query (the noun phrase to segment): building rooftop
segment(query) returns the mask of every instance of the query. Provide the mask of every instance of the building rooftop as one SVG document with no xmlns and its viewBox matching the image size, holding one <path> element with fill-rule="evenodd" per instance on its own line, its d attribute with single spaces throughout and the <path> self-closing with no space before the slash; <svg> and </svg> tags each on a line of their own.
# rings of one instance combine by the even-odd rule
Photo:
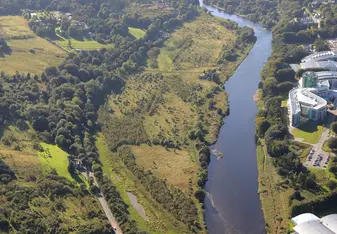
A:
<svg viewBox="0 0 337 234">
<path fill-rule="evenodd" d="M 291 110 L 291 112 L 295 114 L 300 112 L 301 111 L 299 103 L 297 99 L 297 88 L 292 89 L 289 93 L 289 96 L 290 102 L 288 103 Z"/>
<path fill-rule="evenodd" d="M 317 61 L 312 59 L 301 63 L 300 66 L 302 69 L 317 68 L 325 68 L 331 71 L 337 71 L 337 64 L 336 62 L 331 60 L 323 61 Z M 291 66 L 295 71 L 294 67 L 295 68 L 293 64 Z"/>
<path fill-rule="evenodd" d="M 331 79 L 337 79 L 337 72 L 335 71 L 322 71 L 318 72 L 315 72 L 317 76 L 318 80 Z"/>
<path fill-rule="evenodd" d="M 321 219 L 321 220 L 326 227 L 327 227 L 334 232 L 337 233 L 337 214 L 330 214 L 332 215 L 328 215 L 322 218 Z"/>
<path fill-rule="evenodd" d="M 310 106 L 315 109 L 319 109 L 326 106 L 327 105 L 327 101 L 324 99 L 313 93 L 311 92 L 316 89 L 314 88 L 310 88 L 312 89 L 297 89 L 297 101 L 305 105 Z"/>
<path fill-rule="evenodd" d="M 300 215 L 299 215 L 291 219 L 296 225 L 294 228 L 294 231 L 299 234 L 337 234 L 337 214 L 333 214 L 325 216 L 321 218 L 319 218 L 313 214 L 309 213 L 305 213 Z"/>
<path fill-rule="evenodd" d="M 311 221 L 319 220 L 319 218 L 315 215 L 311 213 L 304 213 L 299 215 L 295 217 L 294 217 L 291 219 L 294 223 L 298 225 L 299 224 L 304 222 Z"/>
<path fill-rule="evenodd" d="M 294 231 L 295 231 L 299 234 L 337 234 L 331 230 L 324 225 L 318 220 L 312 220 L 314 221 L 309 221 L 303 222 L 299 224 L 294 227 Z"/>
<path fill-rule="evenodd" d="M 337 58 L 337 51 L 320 51 L 322 52 L 317 52 L 309 55 L 305 57 L 300 61 L 303 63 L 304 63 L 310 60 L 319 61 L 323 60 L 327 60 L 335 58 Z"/>
</svg>

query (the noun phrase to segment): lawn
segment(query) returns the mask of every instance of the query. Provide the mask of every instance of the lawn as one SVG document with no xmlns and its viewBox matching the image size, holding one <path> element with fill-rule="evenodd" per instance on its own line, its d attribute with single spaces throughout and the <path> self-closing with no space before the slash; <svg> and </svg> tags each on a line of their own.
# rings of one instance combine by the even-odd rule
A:
<svg viewBox="0 0 337 234">
<path fill-rule="evenodd" d="M 187 192 L 189 187 L 189 180 L 191 180 L 195 185 L 197 177 L 198 166 L 192 161 L 188 151 L 184 149 L 180 150 L 171 149 L 160 146 L 149 146 L 144 144 L 139 146 L 132 146 L 131 148 L 135 154 L 137 164 L 142 165 L 146 170 L 150 170 L 159 178 L 166 179 L 168 183 L 183 190 L 183 191 Z M 171 160 L 166 160 L 169 158 Z"/>
<path fill-rule="evenodd" d="M 318 125 L 310 121 L 310 122 L 305 123 L 296 128 L 293 129 L 292 132 L 291 132 L 294 137 L 295 138 L 299 138 L 303 139 L 303 141 L 307 143 L 314 144 L 318 142 L 320 138 L 323 131 L 323 127 L 322 125 Z"/>
<path fill-rule="evenodd" d="M 327 142 L 328 141 L 326 141 L 323 146 L 322 149 L 323 151 L 327 152 L 331 152 L 331 149 L 328 147 Z"/>
<path fill-rule="evenodd" d="M 12 50 L 11 54 L 6 54 L 0 58 L 0 66 L 2 71 L 8 74 L 14 74 L 17 72 L 22 73 L 40 74 L 47 66 L 56 65 L 66 56 L 66 52 L 46 40 L 35 35 L 29 28 L 26 20 L 20 16 L 0 16 L 0 35 L 5 38 Z"/>
<path fill-rule="evenodd" d="M 71 175 L 68 170 L 68 158 L 67 158 L 69 154 L 64 151 L 58 147 L 59 146 L 44 143 L 40 143 L 42 147 L 44 150 L 43 152 L 39 152 L 38 154 L 41 164 L 43 171 L 47 172 L 51 170 L 51 169 L 55 169 L 57 171 L 58 175 L 65 177 L 71 181 L 75 181 L 73 177 Z"/>
<path fill-rule="evenodd" d="M 137 39 L 138 39 L 144 36 L 145 35 L 145 31 L 141 29 L 137 28 L 129 27 L 128 30 L 129 28 L 129 33 Z"/>
</svg>

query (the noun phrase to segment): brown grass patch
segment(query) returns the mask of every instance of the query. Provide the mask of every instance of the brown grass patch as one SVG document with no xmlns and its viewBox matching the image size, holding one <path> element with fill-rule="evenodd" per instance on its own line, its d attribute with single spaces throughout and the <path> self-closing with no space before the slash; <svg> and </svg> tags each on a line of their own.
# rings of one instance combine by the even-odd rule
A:
<svg viewBox="0 0 337 234">
<path fill-rule="evenodd" d="M 167 180 L 168 184 L 170 184 L 185 191 L 187 190 L 189 184 L 189 180 L 195 183 L 196 182 L 198 167 L 196 163 L 192 162 L 191 157 L 187 150 L 182 150 L 166 149 L 161 146 L 154 146 L 143 145 L 139 146 L 133 146 L 131 147 L 135 154 L 137 163 L 145 168 L 145 169 L 150 170 L 157 176 L 162 179 Z"/>
</svg>

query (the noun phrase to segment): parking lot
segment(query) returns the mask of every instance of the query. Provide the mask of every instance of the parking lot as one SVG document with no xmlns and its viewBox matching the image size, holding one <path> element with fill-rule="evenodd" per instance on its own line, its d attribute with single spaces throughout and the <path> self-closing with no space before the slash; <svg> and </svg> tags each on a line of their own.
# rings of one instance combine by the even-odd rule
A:
<svg viewBox="0 0 337 234">
<path fill-rule="evenodd" d="M 325 169 L 331 159 L 331 157 L 329 153 L 325 152 L 320 149 L 315 149 L 317 148 L 313 147 L 310 152 L 304 164 L 307 167 L 312 167 Z"/>
<path fill-rule="evenodd" d="M 329 130 L 328 128 L 324 128 L 324 129 L 318 143 L 312 145 L 312 147 L 304 165 L 304 166 L 308 167 L 319 168 L 326 169 L 331 158 L 331 154 L 328 152 L 323 151 L 322 148 L 324 144 L 329 137 Z"/>
</svg>

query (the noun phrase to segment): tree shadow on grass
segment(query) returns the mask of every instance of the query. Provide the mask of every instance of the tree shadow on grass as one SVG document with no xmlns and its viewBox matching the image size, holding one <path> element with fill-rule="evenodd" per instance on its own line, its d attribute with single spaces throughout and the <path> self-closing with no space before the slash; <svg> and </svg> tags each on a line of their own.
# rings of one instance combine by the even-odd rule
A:
<svg viewBox="0 0 337 234">
<path fill-rule="evenodd" d="M 74 173 L 70 175 L 72 176 L 72 177 L 77 183 L 82 184 L 86 186 L 86 184 L 84 180 L 76 173 Z"/>
<path fill-rule="evenodd" d="M 305 132 L 312 133 L 318 131 L 318 129 L 317 124 L 311 121 L 308 122 L 303 124 L 302 124 L 296 128 L 298 128 L 298 129 Z"/>
</svg>

